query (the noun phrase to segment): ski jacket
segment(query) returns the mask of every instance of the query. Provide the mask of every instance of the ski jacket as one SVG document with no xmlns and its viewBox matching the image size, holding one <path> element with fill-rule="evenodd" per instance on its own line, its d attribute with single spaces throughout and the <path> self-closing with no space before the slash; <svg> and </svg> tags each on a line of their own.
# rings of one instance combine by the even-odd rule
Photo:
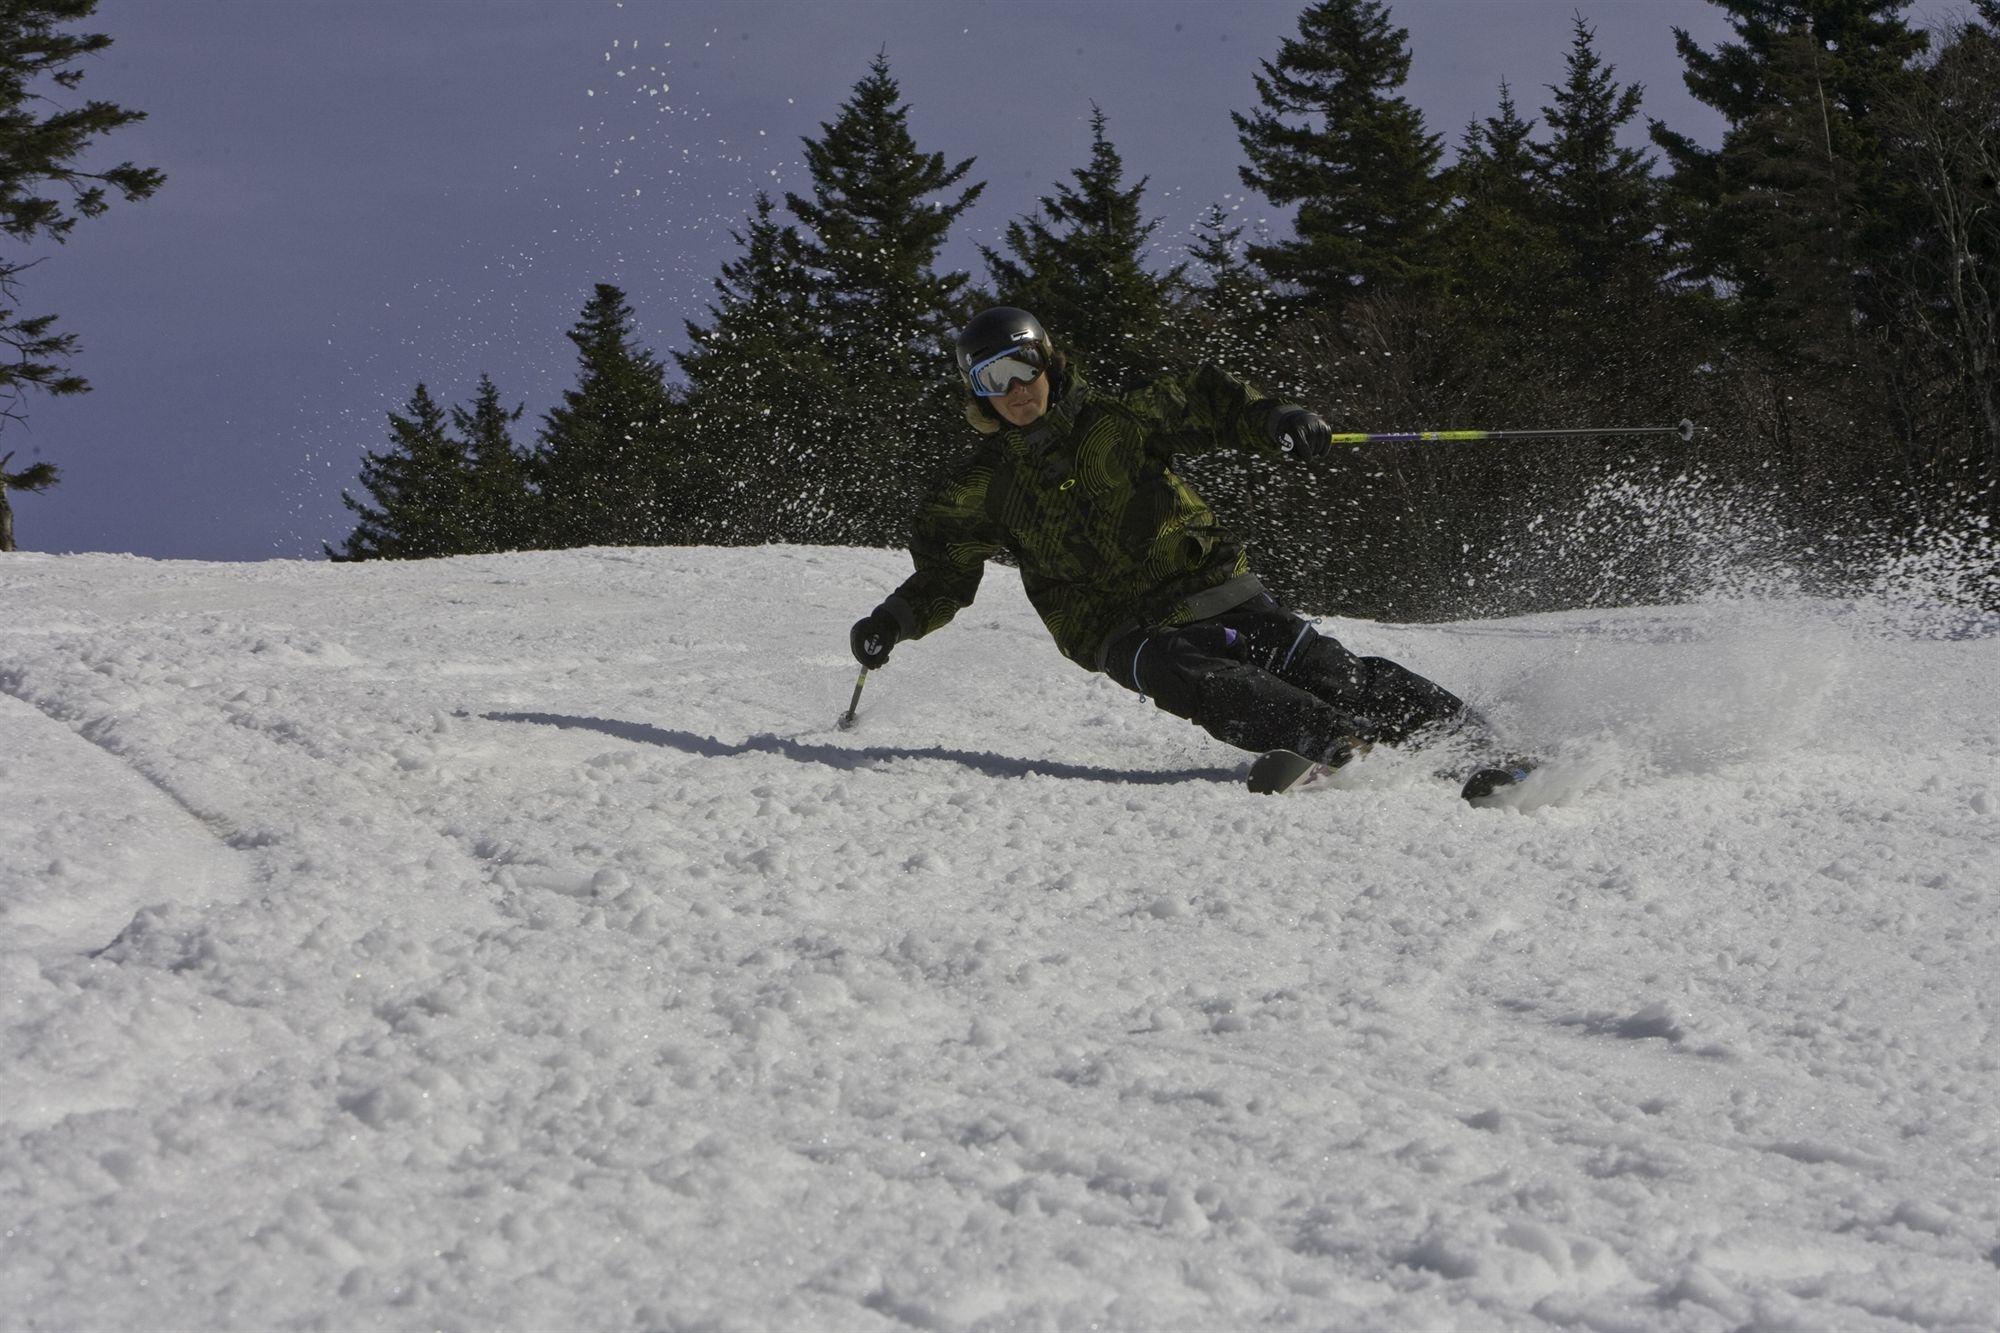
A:
<svg viewBox="0 0 2000 1333">
<path fill-rule="evenodd" d="M 1189 375 L 1164 378 L 1116 396 L 1093 389 L 1074 373 L 1055 377 L 1049 412 L 1026 429 L 1001 424 L 974 405 L 967 414 L 985 434 L 966 460 L 918 511 L 909 545 L 916 570 L 884 604 L 906 639 L 922 637 L 943 626 L 974 600 L 987 559 L 1004 554 L 1017 561 L 1027 595 L 1064 655 L 1089 669 L 1100 670 L 1110 641 L 1139 627 L 1178 625 L 1227 611 L 1262 592 L 1240 542 L 1170 466 L 1175 455 L 1225 447 L 1275 451 L 1267 423 L 1285 404 L 1263 396 L 1211 365 Z"/>
</svg>

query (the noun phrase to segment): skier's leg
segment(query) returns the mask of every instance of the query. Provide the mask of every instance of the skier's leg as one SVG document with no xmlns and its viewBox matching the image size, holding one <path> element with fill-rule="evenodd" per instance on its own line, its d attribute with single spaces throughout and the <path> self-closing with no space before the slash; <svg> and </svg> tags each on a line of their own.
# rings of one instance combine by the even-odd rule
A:
<svg viewBox="0 0 2000 1333">
<path fill-rule="evenodd" d="M 1296 687 L 1250 661 L 1252 637 L 1220 618 L 1174 629 L 1134 633 L 1114 648 L 1106 660 L 1110 676 L 1120 684 L 1150 698 L 1159 708 L 1192 721 L 1226 744 L 1253 751 L 1288 749 L 1322 762 L 1339 763 L 1351 755 L 1353 740 L 1376 729 L 1371 719 L 1353 716 L 1314 694 Z"/>
<path fill-rule="evenodd" d="M 1338 766 L 1353 756 L 1357 744 L 1376 730 L 1370 719 L 1351 715 L 1261 669 L 1247 663 L 1227 662 L 1205 672 L 1195 681 L 1196 695 L 1193 712 L 1182 714 L 1224 742 L 1250 751 L 1290 750 L 1316 761 Z"/>
<path fill-rule="evenodd" d="M 1368 739 L 1395 744 L 1427 731 L 1478 739 L 1488 732 L 1484 721 L 1453 693 L 1388 658 L 1357 655 L 1292 613 L 1284 612 L 1259 627 L 1258 636 L 1270 648 L 1273 674 L 1341 710 L 1372 719 L 1377 727 Z"/>
<path fill-rule="evenodd" d="M 1358 656 L 1287 611 L 1284 620 L 1269 618 L 1258 630 L 1264 652 L 1278 653 L 1273 644 L 1283 640 L 1285 649 L 1271 660 L 1282 677 L 1334 705 L 1379 720 L 1379 730 L 1361 733 L 1366 739 L 1425 748 L 1435 745 L 1444 762 L 1440 773 L 1464 780 L 1463 796 L 1478 802 L 1523 779 L 1536 761 L 1502 749 L 1488 721 L 1449 691 L 1386 658 Z"/>
</svg>

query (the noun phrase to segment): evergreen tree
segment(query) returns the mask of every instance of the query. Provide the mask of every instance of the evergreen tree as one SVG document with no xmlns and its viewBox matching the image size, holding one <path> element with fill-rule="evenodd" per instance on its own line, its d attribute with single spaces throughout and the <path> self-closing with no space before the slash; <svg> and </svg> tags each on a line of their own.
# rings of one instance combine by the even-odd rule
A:
<svg viewBox="0 0 2000 1333">
<path fill-rule="evenodd" d="M 812 279 L 799 260 L 800 244 L 795 228 L 780 225 L 772 199 L 761 191 L 755 197 L 752 216 L 744 230 L 730 232 L 742 253 L 724 266 L 713 284 L 718 299 L 707 306 L 710 324 L 685 323 L 690 349 L 675 356 L 691 387 L 691 400 L 730 391 L 765 406 L 789 393 L 793 367 L 787 358 L 802 342 L 817 341 Z"/>
<path fill-rule="evenodd" d="M 1673 170 L 1673 234 L 1686 277 L 1737 294 L 1747 336 L 1779 360 L 1809 358 L 1853 368 L 1856 323 L 1880 317 L 1874 279 L 1894 249 L 1898 201 L 1890 187 L 1876 110 L 1883 96 L 1898 86 L 1925 40 L 1900 17 L 1909 0 L 1710 0 L 1728 13 L 1736 40 L 1706 51 L 1683 30 L 1674 32 L 1690 93 L 1722 114 L 1728 124 L 1721 146 L 1711 150 L 1655 121 L 1651 131 Z"/>
<path fill-rule="evenodd" d="M 1550 211 L 1540 188 L 1533 135 L 1535 122 L 1522 119 L 1508 83 L 1501 83 L 1496 115 L 1466 125 L 1457 157 L 1444 179 L 1453 201 L 1440 236 L 1441 263 L 1454 304 L 1464 311 L 1473 337 L 1540 323 L 1547 316 L 1549 279 L 1556 263 L 1555 240 L 1547 221 Z"/>
<path fill-rule="evenodd" d="M 10 552 L 16 549 L 14 517 L 8 493 L 12 491 L 33 494 L 41 494 L 60 480 L 59 471 L 55 466 L 46 462 L 38 462 L 13 472 L 7 471 L 7 465 L 15 455 L 12 451 L 0 455 L 0 552 Z"/>
<path fill-rule="evenodd" d="M 1199 354 L 1242 377 L 1267 382 L 1273 375 L 1268 352 L 1278 314 L 1267 282 L 1246 259 L 1242 225 L 1232 225 L 1230 211 L 1218 202 L 1210 205 L 1193 227 L 1194 239 L 1188 248 L 1190 318 Z"/>
<path fill-rule="evenodd" d="M 805 504 L 818 504 L 841 525 L 831 537 L 863 544 L 891 544 L 902 540 L 912 506 L 935 465 L 937 444 L 948 422 L 954 377 L 942 350 L 958 320 L 968 274 L 935 271 L 936 258 L 952 223 L 977 199 L 983 184 L 958 189 L 973 159 L 947 166 L 943 155 L 918 150 L 885 55 L 879 53 L 835 118 L 804 144 L 812 197 L 787 194 L 787 206 L 800 223 L 798 259 L 812 277 L 812 309 L 821 347 L 837 369 L 840 396 L 833 412 L 818 423 L 813 474 L 803 482 Z"/>
<path fill-rule="evenodd" d="M 778 222 L 771 198 L 759 192 L 747 228 L 731 235 L 741 249 L 714 283 L 717 299 L 708 305 L 709 325 L 686 324 L 690 347 L 676 358 L 688 381 L 687 420 L 693 437 L 724 478 L 722 502 L 714 509 L 712 539 L 728 543 L 830 541 L 838 530 L 825 489 L 829 480 L 818 452 L 821 423 L 835 418 L 841 380 L 838 366 L 826 354 L 813 305 L 814 283 L 800 260 L 797 231 Z"/>
<path fill-rule="evenodd" d="M 1318 0 L 1299 19 L 1299 39 L 1284 39 L 1276 61 L 1264 60 L 1255 82 L 1262 106 L 1249 116 L 1231 113 L 1249 164 L 1239 170 L 1242 181 L 1281 208 L 1298 203 L 1293 240 L 1251 247 L 1251 259 L 1272 279 L 1316 304 L 1339 306 L 1353 297 L 1425 285 L 1432 275 L 1430 245 L 1443 195 L 1437 173 L 1441 140 L 1426 131 L 1422 114 L 1399 94 L 1411 68 L 1407 29 L 1393 26 L 1382 0 Z"/>
<path fill-rule="evenodd" d="M 1536 122 L 1522 119 L 1509 82 L 1501 81 L 1496 114 L 1481 121 L 1469 123 L 1461 140 L 1460 154 L 1445 182 L 1460 202 L 1483 202 L 1524 217 L 1543 210 L 1536 175 L 1536 144 L 1533 137 Z"/>
<path fill-rule="evenodd" d="M 517 550 L 534 545 L 530 494 L 524 462 L 511 437 L 510 426 L 524 415 L 525 404 L 506 410 L 491 378 L 482 373 L 472 407 L 452 407 L 451 415 L 469 470 L 460 525 L 464 538 L 464 550 L 473 553 Z"/>
<path fill-rule="evenodd" d="M 1926 42 L 1901 17 L 1908 0 L 1711 0 L 1729 14 L 1733 38 L 1708 51 L 1677 30 L 1688 89 L 1727 121 L 1719 147 L 1710 150 L 1656 123 L 1652 134 L 1671 166 L 1666 232 L 1681 282 L 1711 299 L 1716 313 L 1704 377 L 1722 396 L 1718 410 L 1748 437 L 1733 456 L 1764 465 L 1757 480 L 1792 507 L 1791 521 L 1808 531 L 1900 522 L 1910 490 L 1915 421 L 1897 407 L 1892 275 L 1907 243 L 1913 201 L 1892 176 L 1880 110 L 1912 76 L 1912 62 Z"/>
<path fill-rule="evenodd" d="M 359 479 L 372 504 L 343 491 L 343 504 L 357 516 L 357 526 L 336 558 L 350 560 L 423 558 L 458 554 L 467 549 L 463 520 L 471 474 L 463 445 L 448 434 L 445 413 L 420 382 L 403 413 L 389 413 L 391 441 L 389 450 L 365 454 Z"/>
<path fill-rule="evenodd" d="M 674 453 L 674 404 L 665 383 L 663 368 L 650 352 L 633 344 L 629 330 L 633 314 L 622 289 L 600 282 L 568 337 L 579 351 L 579 381 L 546 416 L 529 470 L 540 499 L 541 544 L 553 547 L 657 544 L 679 537 L 687 520 Z"/>
<path fill-rule="evenodd" d="M 1059 183 L 1054 194 L 1041 197 L 1039 213 L 1011 223 L 1005 232 L 1005 253 L 981 246 L 1000 303 L 1027 309 L 1038 317 L 1059 345 L 1071 350 L 1087 370 L 1111 387 L 1163 373 L 1179 360 L 1186 345 L 1173 314 L 1187 265 L 1177 265 L 1161 275 L 1148 271 L 1145 250 L 1159 219 L 1145 220 L 1141 205 L 1146 179 L 1125 187 L 1123 160 L 1107 136 L 1104 111 L 1092 104 L 1090 163 L 1074 171 L 1074 183 Z"/>
<path fill-rule="evenodd" d="M 1638 84 L 1620 87 L 1594 49 L 1594 30 L 1578 15 L 1563 85 L 1550 87 L 1555 102 L 1542 110 L 1550 134 L 1547 143 L 1530 146 L 1547 219 L 1562 257 L 1560 276 L 1573 281 L 1585 299 L 1603 297 L 1616 286 L 1628 296 L 1651 289 L 1659 272 L 1655 261 L 1656 199 L 1652 157 L 1640 150 L 1619 145 L 1619 135 L 1638 115 L 1644 90 Z"/>
<path fill-rule="evenodd" d="M 954 189 L 970 170 L 972 158 L 948 167 L 942 154 L 919 152 L 885 54 L 877 55 L 834 121 L 821 124 L 822 138 L 803 142 L 812 184 L 811 199 L 788 193 L 786 205 L 803 226 L 797 258 L 815 276 L 815 308 L 826 337 L 843 362 L 876 365 L 893 378 L 923 380 L 936 374 L 939 339 L 952 330 L 952 316 L 969 275 L 961 272 L 935 273 L 934 263 L 952 223 L 975 201 L 984 188 L 979 182 L 940 202 L 930 197 Z"/>
<path fill-rule="evenodd" d="M 77 167 L 76 161 L 98 137 L 143 119 L 145 115 L 98 99 L 64 107 L 61 96 L 76 90 L 86 72 L 78 64 L 112 45 L 109 35 L 62 32 L 61 25 L 82 21 L 95 11 L 97 0 L 6 0 L 0 7 L 0 231 L 17 242 L 65 241 L 78 220 L 104 214 L 112 191 L 127 202 L 145 199 L 165 181 L 162 173 L 127 162 L 97 173 Z M 35 262 L 0 258 L 0 346 L 12 351 L 12 360 L 0 358 L 0 424 L 19 419 L 28 392 L 68 395 L 88 391 L 88 382 L 64 368 L 77 349 L 76 335 L 54 332 L 54 315 L 23 316 L 17 309 L 20 276 Z"/>
<path fill-rule="evenodd" d="M 2000 501 L 2000 207 L 1996 207 L 1995 181 L 2000 181 L 2000 0 L 1981 0 L 1978 23 L 1963 18 L 1943 25 L 1931 60 L 1885 104 L 1884 123 L 1895 175 L 1914 200 L 1907 240 L 1888 276 L 1896 301 L 1897 382 L 1927 488 L 1954 502 L 1983 491 L 1988 512 Z"/>
</svg>

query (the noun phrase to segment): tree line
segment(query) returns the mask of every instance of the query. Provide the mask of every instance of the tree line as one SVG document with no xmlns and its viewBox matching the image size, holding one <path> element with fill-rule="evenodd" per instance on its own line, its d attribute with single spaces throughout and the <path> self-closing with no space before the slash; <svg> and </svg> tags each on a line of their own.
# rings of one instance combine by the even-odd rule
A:
<svg viewBox="0 0 2000 1333">
<path fill-rule="evenodd" d="M 1990 523 L 2000 448 L 2000 0 L 1924 31 L 1911 25 L 1905 0 L 1719 0 L 1732 36 L 1710 48 L 1676 31 L 1687 86 L 1726 126 L 1713 148 L 1651 120 L 1648 148 L 1635 147 L 1644 89 L 1620 82 L 1583 17 L 1572 24 L 1562 78 L 1530 107 L 1504 82 L 1490 114 L 1462 128 L 1452 153 L 1406 96 L 1410 41 L 1383 0 L 1319 0 L 1257 73 L 1255 107 L 1233 117 L 1244 185 L 1290 215 L 1288 235 L 1251 234 L 1218 202 L 1176 255 L 1095 108 L 1089 155 L 982 253 L 984 276 L 938 268 L 949 229 L 982 192 L 972 161 L 921 149 L 885 55 L 805 147 L 809 192 L 757 197 L 707 305 L 667 364 L 633 340 L 627 294 L 599 284 L 572 329 L 579 380 L 526 441 L 490 379 L 467 406 L 442 408 L 421 384 L 362 466 L 355 527 L 335 558 L 398 558 L 591 544 L 799 542 L 899 546 L 916 502 L 967 441 L 948 338 L 971 311 L 1000 302 L 1034 310 L 1092 382 L 1114 386 L 1209 360 L 1354 430 L 1668 424 L 1692 416 L 1706 428 L 1694 444 L 1368 448 L 1308 470 L 1241 455 L 1187 459 L 1189 479 L 1251 542 L 1270 581 L 1301 606 L 1412 619 L 1678 596 L 1691 574 L 1669 549 L 1685 535 L 1688 495 L 1754 496 L 1767 556 L 1831 582 L 1855 555 L 1923 531 Z"/>
</svg>

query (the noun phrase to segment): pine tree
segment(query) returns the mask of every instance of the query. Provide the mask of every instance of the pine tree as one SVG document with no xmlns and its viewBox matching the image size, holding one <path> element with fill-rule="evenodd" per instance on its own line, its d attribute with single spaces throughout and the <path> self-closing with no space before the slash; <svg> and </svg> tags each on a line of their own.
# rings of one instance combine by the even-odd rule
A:
<svg viewBox="0 0 2000 1333">
<path fill-rule="evenodd" d="M 1440 236 L 1441 263 L 1454 304 L 1466 312 L 1474 336 L 1542 321 L 1549 306 L 1548 283 L 1556 262 L 1555 239 L 1548 224 L 1549 209 L 1537 173 L 1534 121 L 1522 120 L 1509 84 L 1501 83 L 1496 115 L 1466 125 L 1456 160 L 1444 177 L 1453 201 Z"/>
<path fill-rule="evenodd" d="M 1239 376 L 1266 382 L 1273 376 L 1268 346 L 1274 338 L 1277 310 L 1267 282 L 1245 258 L 1242 224 L 1232 225 L 1230 211 L 1219 202 L 1212 203 L 1193 226 L 1194 239 L 1188 248 L 1190 318 L 1199 354 Z"/>
<path fill-rule="evenodd" d="M 1496 114 L 1482 121 L 1469 123 L 1461 140 L 1461 151 L 1446 182 L 1460 200 L 1488 203 L 1525 217 L 1541 210 L 1536 171 L 1535 121 L 1522 119 L 1509 82 L 1501 81 Z"/>
<path fill-rule="evenodd" d="M 1988 514 L 2000 500 L 2000 207 L 1996 207 L 1995 182 L 2000 180 L 2000 0 L 1981 0 L 1979 24 L 1963 18 L 1946 24 L 1936 34 L 1933 55 L 1885 107 L 1885 133 L 1896 178 L 1915 201 L 1899 260 L 1887 274 L 1896 304 L 1897 382 L 1927 487 L 1945 497 L 1984 494 Z"/>
<path fill-rule="evenodd" d="M 813 186 L 811 199 L 788 193 L 786 205 L 803 226 L 798 259 L 816 276 L 816 310 L 837 356 L 861 358 L 898 377 L 924 379 L 936 373 L 937 348 L 968 277 L 964 272 L 935 273 L 933 266 L 952 223 L 977 199 L 984 187 L 977 182 L 946 201 L 932 202 L 930 196 L 953 190 L 971 169 L 972 158 L 947 167 L 942 154 L 919 152 L 885 54 L 878 54 L 835 120 L 821 125 L 822 138 L 803 142 Z"/>
<path fill-rule="evenodd" d="M 709 324 L 686 323 L 690 347 L 676 358 L 689 383 L 686 420 L 698 450 L 713 461 L 721 480 L 721 501 L 714 511 L 712 539 L 728 544 L 830 541 L 838 530 L 825 490 L 829 482 L 820 451 L 820 423 L 836 418 L 841 379 L 838 366 L 826 353 L 813 305 L 813 281 L 800 260 L 797 231 L 778 222 L 772 199 L 759 192 L 747 227 L 731 234 L 741 251 L 714 282 L 717 299 L 708 306 Z"/>
<path fill-rule="evenodd" d="M 510 426 L 524 415 L 525 405 L 504 408 L 499 392 L 488 375 L 482 373 L 471 408 L 453 406 L 451 415 L 469 470 L 460 523 L 465 551 L 472 553 L 510 551 L 532 546 L 535 538 L 525 464 L 512 439 Z"/>
<path fill-rule="evenodd" d="M 14 455 L 13 450 L 0 455 L 0 552 L 16 551 L 14 516 L 8 492 L 15 491 L 30 494 L 42 493 L 60 481 L 59 469 L 46 462 L 37 462 L 12 473 L 6 470 Z"/>
<path fill-rule="evenodd" d="M 1909 0 L 1711 0 L 1729 14 L 1736 40 L 1706 51 L 1683 30 L 1674 32 L 1690 93 L 1722 114 L 1729 123 L 1720 148 L 1709 149 L 1655 121 L 1651 131 L 1673 170 L 1673 237 L 1686 277 L 1738 294 L 1750 337 L 1783 360 L 1801 355 L 1851 366 L 1856 322 L 1880 315 L 1873 279 L 1894 248 L 1896 207 L 1875 112 L 1882 97 L 1898 87 L 1925 40 L 1900 17 Z"/>
<path fill-rule="evenodd" d="M 1358 295 L 1421 286 L 1432 277 L 1430 245 L 1443 195 L 1436 172 L 1441 156 L 1441 140 L 1426 131 L 1422 114 L 1399 94 L 1411 68 L 1407 29 L 1391 26 L 1388 7 L 1379 0 L 1321 0 L 1301 14 L 1298 39 L 1285 39 L 1275 61 L 1263 61 L 1255 83 L 1263 106 L 1249 116 L 1231 113 L 1249 164 L 1239 170 L 1242 181 L 1281 208 L 1298 203 L 1293 240 L 1251 247 L 1251 259 L 1275 281 L 1315 304 L 1338 306 Z"/>
<path fill-rule="evenodd" d="M 1618 135 L 1638 116 L 1644 89 L 1636 84 L 1620 88 L 1610 67 L 1596 54 L 1593 29 L 1578 15 L 1563 85 L 1550 87 L 1555 102 L 1543 109 L 1549 140 L 1531 147 L 1545 212 L 1562 259 L 1561 277 L 1573 281 L 1581 298 L 1600 299 L 1616 288 L 1629 297 L 1651 289 L 1658 275 L 1655 241 L 1658 226 L 1652 157 L 1638 149 L 1621 146 Z"/>
<path fill-rule="evenodd" d="M 95 11 L 97 0 L 8 0 L 0 6 L 0 232 L 25 245 L 40 239 L 64 242 L 79 219 L 99 216 L 108 209 L 111 191 L 127 202 L 146 199 L 165 182 L 163 173 L 126 162 L 102 171 L 85 171 L 75 161 L 101 136 L 144 119 L 144 114 L 94 99 L 79 106 L 62 106 L 62 96 L 77 89 L 86 71 L 77 65 L 111 46 L 110 36 L 60 31 L 61 25 L 82 21 Z M 87 392 L 88 382 L 65 368 L 79 348 L 74 334 L 55 332 L 56 315 L 23 316 L 17 308 L 21 275 L 37 261 L 0 260 L 0 346 L 12 351 L 12 360 L 0 359 L 0 425 L 20 418 L 30 391 L 57 396 Z"/>
<path fill-rule="evenodd" d="M 1718 312 L 1704 356 L 1724 413 L 1748 439 L 1733 456 L 1762 464 L 1758 482 L 1794 508 L 1790 520 L 1811 530 L 1900 521 L 1916 448 L 1914 421 L 1897 407 L 1893 274 L 1907 241 L 1913 201 L 1892 176 L 1880 109 L 1907 84 L 1926 40 L 1901 17 L 1908 0 L 1711 0 L 1729 15 L 1733 39 L 1708 50 L 1676 30 L 1688 90 L 1726 120 L 1720 146 L 1711 150 L 1656 123 L 1652 134 L 1672 169 L 1665 214 L 1676 278 Z"/>
<path fill-rule="evenodd" d="M 343 491 L 343 505 L 357 515 L 357 526 L 336 558 L 349 560 L 426 558 L 463 553 L 467 548 L 463 521 L 471 475 L 463 444 L 448 435 L 445 412 L 419 382 L 403 413 L 390 413 L 390 449 L 365 454 L 359 480 L 373 504 Z"/>
<path fill-rule="evenodd" d="M 1186 267 L 1183 263 L 1157 275 L 1147 267 L 1146 248 L 1160 220 L 1145 220 L 1141 204 L 1147 179 L 1125 186 L 1123 161 L 1106 132 L 1107 116 L 1093 103 L 1091 161 L 1040 201 L 1039 213 L 1010 223 L 1005 233 L 1005 253 L 981 246 L 1000 303 L 1027 309 L 1042 322 L 1058 345 L 1070 350 L 1089 372 L 1111 386 L 1163 374 L 1186 348 L 1174 312 Z"/>
<path fill-rule="evenodd" d="M 760 404 L 778 401 L 789 391 L 792 368 L 787 358 L 804 342 L 817 341 L 811 276 L 800 262 L 797 230 L 779 223 L 773 201 L 761 190 L 755 198 L 752 216 L 745 228 L 730 235 L 740 248 L 739 257 L 725 264 L 713 285 L 718 299 L 707 306 L 709 325 L 685 322 L 690 348 L 675 358 L 691 386 L 691 398 L 701 399 L 730 390 Z"/>
<path fill-rule="evenodd" d="M 540 499 L 540 544 L 552 547 L 659 544 L 677 537 L 685 518 L 671 484 L 674 464 L 671 423 L 675 410 L 659 361 L 631 341 L 632 310 L 622 289 L 600 282 L 568 336 L 580 355 L 579 381 L 546 416 L 529 470 Z"/>
<path fill-rule="evenodd" d="M 841 525 L 834 538 L 864 544 L 892 544 L 903 539 L 912 506 L 935 468 L 937 444 L 950 420 L 954 375 L 943 348 L 958 320 L 968 275 L 958 270 L 939 274 L 934 266 L 951 224 L 980 196 L 983 183 L 957 189 L 971 168 L 972 158 L 948 166 L 942 154 L 918 150 L 885 55 L 879 53 L 836 118 L 804 143 L 812 196 L 786 195 L 787 206 L 800 224 L 798 259 L 813 277 L 812 308 L 822 348 L 838 369 L 840 398 L 832 415 L 818 423 L 814 480 L 805 482 L 805 503 L 828 500 Z"/>
</svg>

